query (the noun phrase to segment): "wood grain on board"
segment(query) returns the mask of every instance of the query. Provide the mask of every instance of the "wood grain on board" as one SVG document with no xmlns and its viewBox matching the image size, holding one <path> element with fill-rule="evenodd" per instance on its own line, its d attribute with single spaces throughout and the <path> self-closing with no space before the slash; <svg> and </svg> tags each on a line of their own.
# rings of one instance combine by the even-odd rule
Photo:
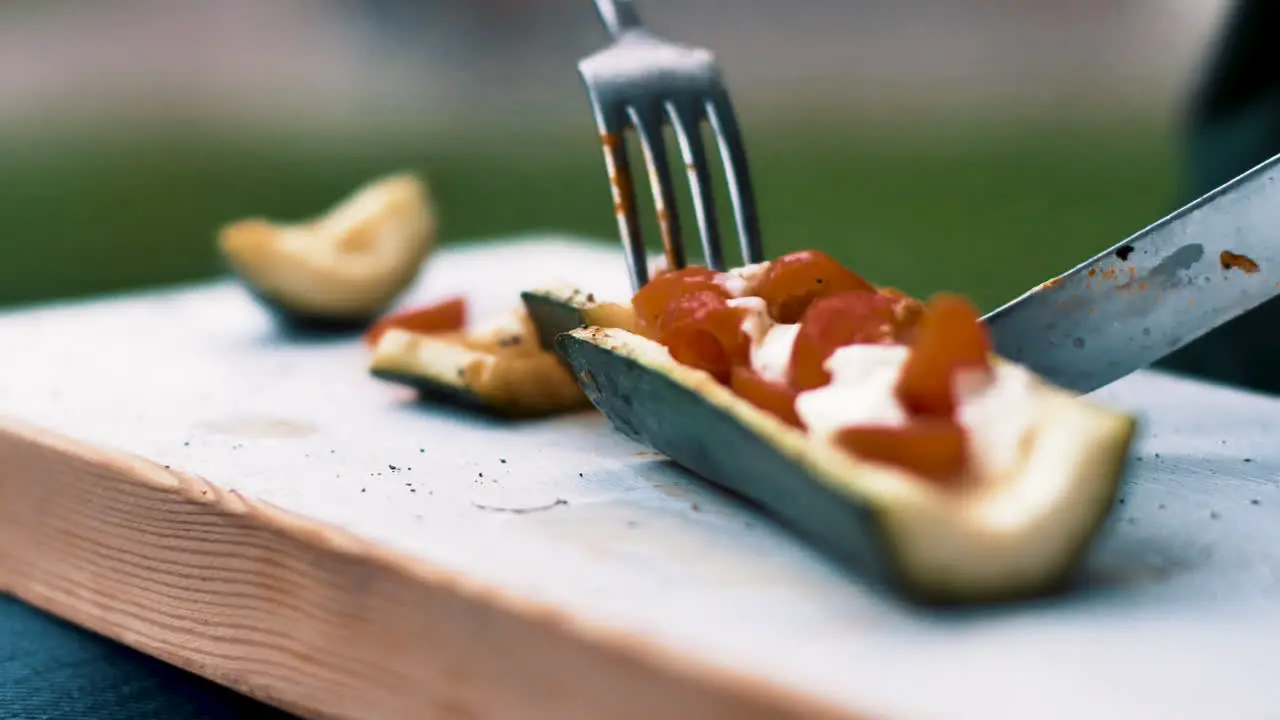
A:
<svg viewBox="0 0 1280 720">
<path fill-rule="evenodd" d="M 608 718 L 897 717 L 1263 717 L 1280 699 L 1268 672 L 1280 656 L 1280 530 L 1280 453 L 1265 430 L 1280 423 L 1277 401 L 1145 372 L 1102 392 L 1102 400 L 1141 412 L 1144 432 L 1129 488 L 1076 589 L 1062 597 L 1010 607 L 943 613 L 910 607 L 874 593 L 757 513 L 613 432 L 594 411 L 538 422 L 501 422 L 453 409 L 417 406 L 403 389 L 366 377 L 366 350 L 357 341 L 281 336 L 268 317 L 232 283 L 217 284 L 0 314 L 0 409 L 7 419 L 0 426 L 0 588 L 62 617 L 285 708 L 313 717 Z M 617 250 L 539 239 L 451 250 L 432 261 L 408 303 L 470 290 L 480 315 L 516 304 L 518 290 L 554 279 L 574 280 L 603 295 L 625 291 L 625 272 Z"/>
</svg>

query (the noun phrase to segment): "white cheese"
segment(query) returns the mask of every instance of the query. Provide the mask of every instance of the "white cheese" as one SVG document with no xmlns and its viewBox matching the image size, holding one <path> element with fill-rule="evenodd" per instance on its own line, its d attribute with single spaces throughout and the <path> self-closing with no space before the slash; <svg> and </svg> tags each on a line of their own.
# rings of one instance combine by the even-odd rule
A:
<svg viewBox="0 0 1280 720">
<path fill-rule="evenodd" d="M 778 383 L 787 383 L 791 357 L 799 328 L 799 324 L 775 324 L 768 331 L 758 345 L 752 345 L 751 360 L 753 368 L 761 378 Z"/>
<path fill-rule="evenodd" d="M 845 427 L 864 425 L 900 427 L 906 425 L 907 417 L 895 394 L 896 383 L 909 351 L 905 345 L 880 345 L 860 344 L 838 348 L 823 365 L 833 377 L 829 384 L 799 394 L 796 400 L 796 412 L 812 435 L 827 439 Z"/>
<path fill-rule="evenodd" d="M 734 298 L 744 298 L 753 294 L 761 276 L 769 265 L 769 261 L 751 264 L 729 270 L 716 276 L 715 282 L 723 288 Z"/>
<path fill-rule="evenodd" d="M 1035 376 L 1026 368 L 1001 362 L 995 368 L 994 378 L 973 383 L 962 380 L 957 383 L 960 387 L 957 418 L 961 425 L 969 430 L 970 449 L 979 473 L 985 476 L 1002 472 L 1017 462 L 1023 442 L 1034 421 L 1035 412 L 1034 395 Z"/>
<path fill-rule="evenodd" d="M 799 324 L 777 324 L 769 317 L 765 301 L 758 297 L 742 297 L 729 300 L 727 305 L 748 310 L 742 324 L 742 329 L 751 340 L 751 366 L 762 379 L 780 383 L 786 383 L 792 350 Z"/>
</svg>

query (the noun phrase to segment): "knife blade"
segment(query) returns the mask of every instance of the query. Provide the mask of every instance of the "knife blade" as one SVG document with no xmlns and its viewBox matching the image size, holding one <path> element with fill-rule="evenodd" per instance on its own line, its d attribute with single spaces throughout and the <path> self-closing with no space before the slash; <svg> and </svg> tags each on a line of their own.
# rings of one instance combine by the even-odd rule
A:
<svg viewBox="0 0 1280 720">
<path fill-rule="evenodd" d="M 1085 394 L 1146 366 L 1235 317 L 1280 294 L 1280 154 L 1268 160 L 1057 277 L 1045 282 L 985 316 L 997 352 L 1067 389 Z"/>
</svg>

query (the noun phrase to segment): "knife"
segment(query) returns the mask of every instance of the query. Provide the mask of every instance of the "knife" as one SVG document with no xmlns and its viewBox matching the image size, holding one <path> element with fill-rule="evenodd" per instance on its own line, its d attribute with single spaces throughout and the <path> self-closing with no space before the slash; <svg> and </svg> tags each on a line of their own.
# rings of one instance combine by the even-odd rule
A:
<svg viewBox="0 0 1280 720">
<path fill-rule="evenodd" d="M 985 316 L 997 352 L 1067 389 L 1087 393 L 1146 366 L 1239 315 L 1280 294 L 1280 155 L 1275 156 L 1065 273 L 1042 284 Z"/>
</svg>

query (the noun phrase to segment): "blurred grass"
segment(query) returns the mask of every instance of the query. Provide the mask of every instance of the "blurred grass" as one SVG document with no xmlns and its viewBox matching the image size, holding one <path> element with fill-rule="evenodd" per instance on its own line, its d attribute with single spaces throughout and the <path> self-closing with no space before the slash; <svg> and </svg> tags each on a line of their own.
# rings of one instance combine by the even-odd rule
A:
<svg viewBox="0 0 1280 720">
<path fill-rule="evenodd" d="M 205 278 L 222 271 L 211 242 L 217 226 L 252 213 L 288 219 L 313 215 L 373 176 L 402 167 L 424 171 L 441 207 L 446 242 L 534 230 L 557 230 L 612 239 L 616 234 L 600 156 L 589 135 L 526 137 L 502 145 L 486 138 L 454 139 L 431 146 L 334 140 L 329 150 L 160 133 L 130 141 L 65 141 L 58 146 L 12 145 L 0 157 L 0 305 Z M 767 248 L 771 254 L 804 247 L 824 248 L 869 277 L 920 294 L 943 288 L 966 292 L 987 308 L 1117 241 L 1171 209 L 1178 178 L 1172 139 L 1160 127 L 1133 122 L 1072 127 L 1023 124 L 994 131 L 917 129 L 894 133 L 806 127 L 760 131 L 748 138 Z"/>
</svg>

